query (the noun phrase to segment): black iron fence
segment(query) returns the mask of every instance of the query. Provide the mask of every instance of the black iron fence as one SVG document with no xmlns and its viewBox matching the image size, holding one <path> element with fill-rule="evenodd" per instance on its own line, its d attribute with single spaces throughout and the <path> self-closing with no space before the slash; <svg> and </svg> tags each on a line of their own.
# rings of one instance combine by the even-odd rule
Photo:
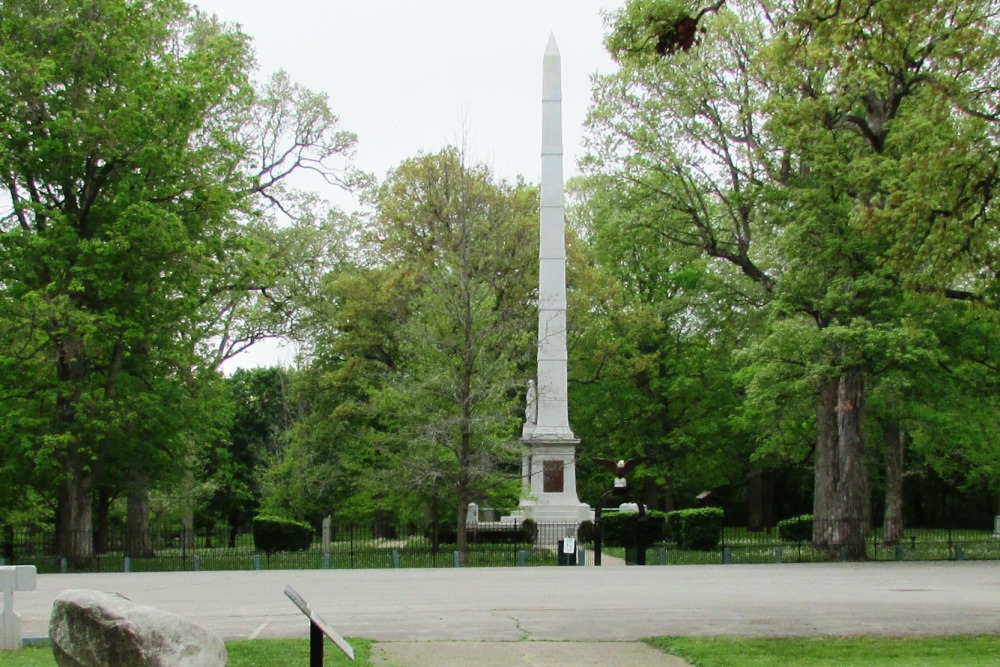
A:
<svg viewBox="0 0 1000 667">
<path fill-rule="evenodd" d="M 568 564 L 558 550 L 564 539 L 578 536 L 577 523 L 540 524 L 535 535 L 502 541 L 482 530 L 467 532 L 468 544 L 464 552 L 458 549 L 453 531 L 438 531 L 437 539 L 429 527 L 392 528 L 333 525 L 327 542 L 318 530 L 311 547 L 303 551 L 268 553 L 256 550 L 251 533 L 232 531 L 227 526 L 194 531 L 156 527 L 139 541 L 122 531 L 111 531 L 91 558 L 77 561 L 60 553 L 54 530 L 37 529 L 0 529 L 0 564 L 34 564 L 40 573 L 79 571 L 119 572 L 217 570 L 496 567 L 538 566 Z M 814 544 L 811 539 L 783 540 L 776 529 L 752 532 L 740 527 L 722 528 L 716 548 L 698 551 L 681 549 L 670 539 L 645 545 L 647 565 L 730 563 L 783 563 L 840 560 L 949 560 L 1000 559 L 1000 535 L 993 529 L 905 528 L 898 539 L 887 540 L 880 529 L 863 526 L 822 526 L 813 534 L 835 536 L 823 544 Z M 606 545 L 602 550 L 606 565 L 609 558 L 635 559 L 623 548 Z M 593 545 L 580 541 L 577 545 L 589 553 Z M 850 543 L 836 541 L 838 535 L 849 536 Z M 144 549 L 128 554 L 138 544 Z"/>
<path fill-rule="evenodd" d="M 804 562 L 912 560 L 931 561 L 1000 559 L 1000 533 L 995 533 L 994 529 L 908 528 L 898 533 L 898 538 L 888 539 L 881 528 L 873 528 L 856 521 L 818 522 L 811 536 L 800 539 L 783 539 L 776 528 L 753 532 L 741 527 L 726 527 L 721 530 L 719 542 L 715 549 L 697 551 L 680 549 L 670 540 L 647 546 L 646 564 L 774 563 L 800 563 Z"/>
<path fill-rule="evenodd" d="M 504 567 L 556 565 L 558 542 L 568 536 L 576 536 L 577 524 L 541 524 L 526 536 L 518 531 L 516 539 L 502 539 L 486 530 L 468 530 L 466 548 L 460 551 L 453 531 L 438 531 L 437 538 L 431 528 L 394 528 L 346 525 L 333 525 L 327 541 L 318 530 L 312 545 L 306 550 L 269 553 L 258 550 L 250 532 L 235 532 L 224 526 L 207 530 L 155 529 L 137 540 L 123 530 L 110 533 L 91 557 L 80 559 L 61 553 L 55 531 L 38 528 L 0 530 L 0 564 L 34 564 L 40 573 L 82 571 L 113 572 L 285 569 L 354 569 L 418 567 Z"/>
</svg>

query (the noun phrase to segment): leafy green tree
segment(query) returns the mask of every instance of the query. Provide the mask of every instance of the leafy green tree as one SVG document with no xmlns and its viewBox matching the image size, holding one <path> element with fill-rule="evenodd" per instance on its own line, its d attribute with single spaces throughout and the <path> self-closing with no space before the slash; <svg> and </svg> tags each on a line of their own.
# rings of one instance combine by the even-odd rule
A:
<svg viewBox="0 0 1000 667">
<path fill-rule="evenodd" d="M 48 3 L 15 0 L 0 7 L 0 174 L 7 198 L 3 213 L 0 312 L 3 334 L 17 352 L 5 355 L 4 428 L 6 453 L 33 466 L 32 485 L 57 498 L 59 550 L 77 565 L 87 565 L 93 556 L 93 501 L 99 474 L 127 485 L 139 525 L 148 512 L 142 505 L 152 480 L 182 458 L 176 449 L 199 436 L 199 423 L 183 409 L 204 376 L 232 347 L 213 359 L 199 356 L 210 336 L 223 335 L 223 344 L 253 339 L 252 305 L 269 285 L 256 239 L 264 220 L 247 226 L 255 197 L 278 199 L 282 177 L 308 160 L 333 158 L 352 138 L 336 132 L 333 117 L 313 114 L 314 123 L 301 126 L 280 115 L 267 116 L 268 94 L 256 95 L 250 81 L 252 55 L 246 37 L 196 13 L 181 1 L 64 0 Z M 314 130 L 296 136 L 293 150 L 257 151 L 249 138 L 283 137 L 286 128 Z M 247 323 L 250 333 L 234 335 L 238 322 Z"/>
<path fill-rule="evenodd" d="M 572 291 L 593 291 L 592 303 L 575 303 L 569 309 L 574 331 L 578 331 L 572 349 L 574 423 L 581 438 L 584 462 L 590 459 L 586 452 L 599 442 L 595 456 L 622 458 L 646 456 L 646 463 L 634 476 L 646 504 L 655 509 L 671 510 L 693 504 L 698 492 L 742 483 L 748 465 L 733 465 L 734 457 L 749 459 L 752 439 L 737 430 L 738 397 L 735 383 L 732 351 L 753 326 L 745 311 L 745 298 L 732 292 L 724 277 L 713 273 L 695 249 L 664 244 L 659 232 L 644 224 L 647 213 L 635 201 L 595 179 L 581 209 L 589 253 L 596 270 L 583 281 L 575 270 L 570 275 Z M 593 502 L 608 488 L 606 484 L 585 495 Z"/>
<path fill-rule="evenodd" d="M 983 209 L 995 190 L 996 151 L 986 122 L 968 109 L 970 97 L 989 92 L 970 70 L 985 74 L 996 60 L 995 2 L 924 2 L 918 3 L 810 2 L 774 15 L 778 30 L 772 46 L 769 75 L 775 91 L 771 129 L 795 168 L 787 183 L 789 219 L 786 256 L 797 259 L 787 272 L 802 288 L 826 292 L 811 310 L 825 336 L 831 373 L 821 380 L 821 395 L 828 395 L 828 408 L 819 412 L 818 470 L 828 456 L 835 475 L 817 475 L 815 513 L 820 516 L 864 518 L 868 494 L 863 478 L 865 377 L 880 369 L 897 367 L 906 360 L 895 353 L 913 348 L 904 318 L 904 289 L 966 297 L 959 287 L 969 276 L 969 256 L 958 249 L 987 242 L 996 233 Z M 830 536 L 831 541 L 847 541 L 860 553 L 860 535 Z M 817 261 L 817 247 L 823 248 L 831 262 Z"/>
<path fill-rule="evenodd" d="M 249 527 L 260 506 L 261 490 L 257 472 L 283 448 L 283 439 L 294 418 L 288 396 L 289 373 L 282 368 L 239 369 L 226 380 L 229 397 L 234 406 L 229 432 L 223 446 L 216 447 L 209 454 L 207 469 L 211 471 L 214 492 L 207 509 L 214 516 L 225 518 L 230 530 L 230 544 L 234 546 L 237 533 Z"/>
<path fill-rule="evenodd" d="M 330 309 L 317 308 L 314 330 L 318 334 L 308 369 L 299 376 L 307 407 L 305 419 L 293 429 L 287 456 L 268 474 L 276 474 L 270 488 L 279 493 L 277 480 L 293 478 L 293 467 L 303 480 L 326 478 L 322 494 L 312 494 L 315 510 L 334 508 L 342 517 L 358 518 L 378 507 L 412 519 L 423 504 L 434 521 L 444 508 L 453 508 L 459 540 L 464 547 L 466 506 L 470 501 L 516 500 L 519 451 L 515 442 L 522 412 L 519 399 L 534 325 L 528 304 L 536 297 L 537 191 L 523 184 L 498 181 L 483 165 L 469 165 L 459 150 L 449 148 L 403 161 L 369 197 L 375 209 L 352 262 L 340 266 L 322 288 Z"/>
<path fill-rule="evenodd" d="M 934 342 L 913 336 L 905 321 L 908 292 L 933 292 L 955 298 L 975 298 L 965 287 L 976 276 L 995 229 L 990 201 L 995 188 L 995 88 L 988 75 L 995 67 L 995 2 L 844 2 L 757 3 L 732 1 L 700 25 L 707 30 L 695 48 L 659 53 L 648 40 L 630 38 L 628 27 L 654 3 L 631 3 L 612 17 L 608 41 L 623 70 L 601 80 L 594 95 L 595 165 L 646 212 L 643 222 L 670 243 L 699 249 L 705 257 L 730 263 L 755 284 L 768 307 L 771 335 L 756 348 L 780 353 L 764 363 L 786 364 L 799 357 L 797 374 L 816 392 L 814 513 L 817 544 L 847 544 L 853 555 L 862 556 L 870 496 L 865 453 L 866 383 L 887 370 L 906 367 L 906 351 Z M 797 342 L 782 344 L 790 333 Z"/>
<path fill-rule="evenodd" d="M 453 148 L 405 161 L 390 174 L 376 195 L 378 206 L 373 228 L 380 252 L 413 277 L 416 292 L 410 297 L 410 313 L 399 334 L 400 370 L 383 392 L 383 399 L 398 412 L 404 477 L 420 495 L 447 494 L 455 504 L 459 549 L 464 549 L 467 503 L 483 499 L 505 479 L 516 494 L 516 464 L 520 454 L 514 440 L 520 415 L 517 398 L 521 364 L 530 352 L 529 335 L 533 329 L 526 305 L 533 294 L 537 204 L 534 190 L 522 184 L 496 182 L 486 167 L 466 164 L 464 156 Z"/>
</svg>

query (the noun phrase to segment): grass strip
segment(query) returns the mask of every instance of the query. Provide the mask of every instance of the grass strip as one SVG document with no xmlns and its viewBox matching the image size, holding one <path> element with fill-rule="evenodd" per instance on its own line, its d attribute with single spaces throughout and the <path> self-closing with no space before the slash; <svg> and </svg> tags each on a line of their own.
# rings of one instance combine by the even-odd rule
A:
<svg viewBox="0 0 1000 667">
<path fill-rule="evenodd" d="M 864 637 L 824 638 L 744 638 L 722 637 L 701 638 L 685 637 L 662 637 L 646 640 L 652 645 L 666 652 L 683 658 L 697 667 L 772 667 L 794 665 L 798 667 L 868 667 L 874 665 L 881 667 L 985 667 L 997 665 L 1000 654 L 1000 635 L 977 636 L 900 638 Z"/>
<path fill-rule="evenodd" d="M 309 639 L 260 639 L 258 640 L 242 640 L 226 642 L 226 646 L 229 657 L 229 667 L 301 667 L 309 664 Z M 0 651 L 0 667 L 56 667 L 56 663 L 50 646 L 31 646 L 12 652 Z M 324 649 L 324 666 L 346 667 L 350 665 L 365 667 L 369 665 L 369 649 L 372 642 L 364 639 L 350 639 L 349 642 L 355 651 L 356 661 L 352 663 L 336 646 L 328 642 Z"/>
</svg>

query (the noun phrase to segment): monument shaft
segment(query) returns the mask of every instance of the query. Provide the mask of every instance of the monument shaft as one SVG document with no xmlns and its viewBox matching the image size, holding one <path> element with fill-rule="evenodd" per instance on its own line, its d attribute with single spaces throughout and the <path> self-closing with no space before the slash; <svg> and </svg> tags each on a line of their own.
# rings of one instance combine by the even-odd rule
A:
<svg viewBox="0 0 1000 667">
<path fill-rule="evenodd" d="M 568 416 L 568 387 L 566 264 L 562 129 L 561 60 L 554 37 L 550 37 L 543 59 L 541 182 L 538 311 L 537 379 L 528 387 L 528 405 L 522 439 L 527 449 L 522 469 L 526 482 L 518 515 L 535 519 L 539 523 L 575 523 L 593 517 L 592 509 L 579 501 L 576 490 L 575 447 L 578 442 L 570 428 Z"/>
<path fill-rule="evenodd" d="M 567 308 L 565 270 L 566 266 L 562 127 L 561 59 L 554 37 L 550 37 L 543 62 L 541 180 L 538 315 L 537 381 L 538 407 L 533 437 L 575 439 L 569 425 L 567 378 L 568 361 L 566 332 Z"/>
</svg>

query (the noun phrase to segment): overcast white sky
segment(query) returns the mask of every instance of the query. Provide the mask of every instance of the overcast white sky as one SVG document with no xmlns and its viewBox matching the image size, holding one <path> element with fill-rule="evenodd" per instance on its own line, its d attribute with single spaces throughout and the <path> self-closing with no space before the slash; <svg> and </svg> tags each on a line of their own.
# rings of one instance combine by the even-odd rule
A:
<svg viewBox="0 0 1000 667">
<path fill-rule="evenodd" d="M 327 93 L 332 111 L 340 116 L 342 127 L 359 135 L 355 165 L 382 178 L 389 169 L 408 157 L 464 142 L 472 159 L 490 164 L 498 175 L 509 179 L 521 174 L 530 182 L 538 182 L 540 173 L 541 78 L 542 58 L 550 32 L 554 33 L 562 55 L 564 149 L 566 177 L 573 175 L 581 153 L 582 127 L 590 100 L 590 76 L 597 72 L 610 72 L 615 67 L 602 45 L 603 25 L 601 10 L 617 9 L 625 0 L 222 0 L 193 0 L 201 9 L 227 22 L 238 23 L 253 40 L 262 73 L 285 69 L 294 80 L 314 90 Z M 289 364 L 290 352 L 276 352 L 269 346 L 240 359 L 240 365 Z M 347 209 L 350 203 L 329 191 L 325 195 Z"/>
<path fill-rule="evenodd" d="M 581 128 L 590 98 L 590 75 L 613 70 L 613 63 L 602 47 L 603 24 L 600 11 L 617 8 L 624 0 L 200 0 L 193 0 L 202 10 L 239 25 L 253 39 L 262 72 L 285 69 L 294 80 L 314 90 L 327 92 L 332 110 L 340 116 L 343 128 L 358 134 L 357 165 L 381 178 L 389 168 L 420 151 L 431 152 L 461 141 L 465 134 L 472 158 L 489 163 L 503 177 L 521 176 L 536 183 L 540 173 L 541 61 L 550 32 L 554 33 L 562 54 L 566 169 L 572 175 L 580 150 Z"/>
</svg>

